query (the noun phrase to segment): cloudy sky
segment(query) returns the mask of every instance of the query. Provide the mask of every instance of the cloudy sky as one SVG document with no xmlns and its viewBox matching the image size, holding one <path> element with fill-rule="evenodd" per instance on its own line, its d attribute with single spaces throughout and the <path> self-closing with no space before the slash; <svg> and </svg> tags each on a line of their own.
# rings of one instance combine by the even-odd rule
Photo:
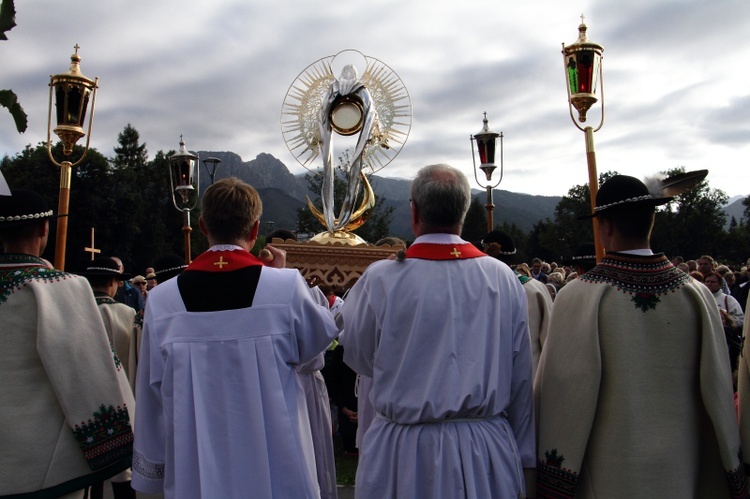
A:
<svg viewBox="0 0 750 499">
<path fill-rule="evenodd" d="M 67 71 L 74 44 L 79 43 L 82 73 L 101 78 L 91 145 L 107 156 L 112 156 L 118 133 L 130 122 L 138 131 L 150 154 L 177 148 L 181 133 L 191 150 L 233 151 L 247 161 L 264 152 L 279 158 L 293 173 L 304 172 L 285 145 L 280 128 L 281 107 L 289 86 L 310 63 L 349 48 L 388 64 L 400 77 L 412 98 L 413 119 L 410 137 L 397 158 L 379 174 L 410 179 L 419 167 L 440 161 L 462 168 L 473 181 L 470 135 L 481 130 L 483 112 L 488 112 L 491 129 L 504 132 L 505 174 L 500 189 L 542 195 L 564 195 L 572 186 L 588 182 L 584 136 L 573 124 L 568 110 L 560 45 L 576 42 L 581 13 L 585 15 L 589 39 L 604 46 L 604 82 L 606 121 L 594 137 L 599 171 L 614 170 L 639 177 L 682 165 L 689 170 L 709 169 L 709 184 L 733 196 L 750 194 L 750 41 L 750 3 L 746 0 L 576 0 L 486 1 L 412 0 L 345 1 L 278 0 L 150 1 L 16 0 L 16 26 L 0 44 L 0 88 L 14 89 L 29 116 L 29 130 L 19 136 L 8 113 L 0 109 L 0 155 L 13 155 L 46 139 L 49 75 Z"/>
</svg>

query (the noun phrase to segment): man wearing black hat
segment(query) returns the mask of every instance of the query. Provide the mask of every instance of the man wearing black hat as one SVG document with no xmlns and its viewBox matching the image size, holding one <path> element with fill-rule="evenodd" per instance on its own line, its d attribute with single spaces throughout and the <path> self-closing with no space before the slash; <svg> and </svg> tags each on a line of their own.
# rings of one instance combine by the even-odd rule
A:
<svg viewBox="0 0 750 499">
<path fill-rule="evenodd" d="M 130 278 L 130 274 L 121 271 L 115 259 L 103 256 L 97 256 L 82 273 L 89 281 L 110 342 L 127 376 L 131 389 L 136 390 L 134 385 L 137 366 L 137 345 L 139 328 L 136 324 L 137 313 L 131 306 L 118 302 L 114 298 L 120 282 Z M 114 499 L 135 499 L 135 492 L 130 485 L 132 470 L 128 469 L 113 477 L 111 481 Z M 91 498 L 101 497 L 103 493 L 103 482 L 91 487 Z"/>
<path fill-rule="evenodd" d="M 37 494 L 41 497 L 82 497 L 84 487 L 108 478 L 128 468 L 132 453 L 132 434 L 129 411 L 135 406 L 125 375 L 114 357 L 88 282 L 81 277 L 56 270 L 40 257 L 46 245 L 49 232 L 49 221 L 53 214 L 42 197 L 32 191 L 14 190 L 12 196 L 0 196 L 0 237 L 5 253 L 0 254 L 0 323 L 2 327 L 2 346 L 0 354 L 0 496 Z"/>
<path fill-rule="evenodd" d="M 654 254 L 649 245 L 656 207 L 670 201 L 658 187 L 653 193 L 638 179 L 618 174 L 603 184 L 597 195 L 595 213 L 600 239 L 607 252 L 596 267 L 564 286 L 555 302 L 550 329 L 540 362 L 535 385 L 539 414 L 537 497 L 747 497 L 739 440 L 727 350 L 718 310 L 707 288 L 676 268 L 663 253 Z"/>
</svg>

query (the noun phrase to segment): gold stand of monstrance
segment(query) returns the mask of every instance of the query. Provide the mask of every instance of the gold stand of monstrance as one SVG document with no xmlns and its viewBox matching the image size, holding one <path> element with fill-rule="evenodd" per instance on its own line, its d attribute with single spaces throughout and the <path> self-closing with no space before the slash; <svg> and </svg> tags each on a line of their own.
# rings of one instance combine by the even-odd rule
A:
<svg viewBox="0 0 750 499">
<path fill-rule="evenodd" d="M 282 105 L 281 120 L 282 135 L 290 151 L 302 166 L 323 178 L 321 193 L 322 209 L 318 209 L 308 197 L 308 207 L 326 230 L 303 242 L 274 240 L 270 242 L 287 251 L 287 264 L 300 270 L 306 279 L 315 278 L 328 285 L 347 286 L 358 278 L 371 262 L 389 257 L 403 247 L 374 246 L 352 232 L 366 223 L 375 205 L 375 196 L 367 176 L 383 168 L 393 160 L 406 142 L 411 126 L 411 101 L 403 82 L 387 65 L 356 50 L 346 50 L 334 55 L 320 59 L 301 72 L 290 87 Z M 345 194 L 337 216 L 334 209 L 334 187 L 337 169 L 333 163 L 334 156 L 340 159 L 339 169 L 345 173 Z M 338 154 L 334 155 L 334 137 L 338 140 Z"/>
</svg>

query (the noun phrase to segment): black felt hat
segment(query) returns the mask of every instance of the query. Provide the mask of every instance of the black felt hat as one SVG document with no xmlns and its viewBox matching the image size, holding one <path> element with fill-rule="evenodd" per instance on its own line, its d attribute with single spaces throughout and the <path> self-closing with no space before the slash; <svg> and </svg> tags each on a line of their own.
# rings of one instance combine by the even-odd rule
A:
<svg viewBox="0 0 750 499">
<path fill-rule="evenodd" d="M 97 256 L 90 262 L 85 271 L 80 274 L 86 277 L 103 276 L 115 277 L 119 280 L 127 280 L 132 276 L 130 273 L 120 272 L 118 263 L 106 256 Z"/>
<path fill-rule="evenodd" d="M 577 247 L 572 257 L 564 259 L 562 263 L 565 265 L 574 266 L 579 265 L 585 267 L 587 266 L 592 267 L 596 264 L 596 250 L 594 242 L 586 242 Z"/>
<path fill-rule="evenodd" d="M 517 255 L 517 250 L 513 238 L 508 234 L 502 231 L 497 230 L 493 230 L 483 237 L 481 242 L 483 249 L 486 253 L 491 254 L 505 263 L 510 264 L 519 263 L 520 258 Z M 500 246 L 493 251 L 489 248 L 493 246 Z"/>
<path fill-rule="evenodd" d="M 39 194 L 31 190 L 19 189 L 14 189 L 11 196 L 0 196 L 0 229 L 13 227 L 41 220 L 55 218 L 53 210 L 49 208 L 44 198 Z"/>
<path fill-rule="evenodd" d="M 158 282 L 161 283 L 180 274 L 187 266 L 183 258 L 176 255 L 169 255 L 159 259 L 154 265 L 155 271 L 155 276 Z"/>
<path fill-rule="evenodd" d="M 483 237 L 481 242 L 482 242 L 483 247 L 495 243 L 500 246 L 500 255 L 514 255 L 517 251 L 515 244 L 511 236 L 504 232 L 503 231 L 493 230 Z"/>
<path fill-rule="evenodd" d="M 648 206 L 654 207 L 665 204 L 672 200 L 673 196 L 663 196 L 660 184 L 656 192 L 650 192 L 648 187 L 641 181 L 634 177 L 623 175 L 615 175 L 606 181 L 597 191 L 595 213 L 579 217 L 579 219 L 588 219 L 605 212 L 618 209 L 625 209 L 633 207 Z"/>
</svg>

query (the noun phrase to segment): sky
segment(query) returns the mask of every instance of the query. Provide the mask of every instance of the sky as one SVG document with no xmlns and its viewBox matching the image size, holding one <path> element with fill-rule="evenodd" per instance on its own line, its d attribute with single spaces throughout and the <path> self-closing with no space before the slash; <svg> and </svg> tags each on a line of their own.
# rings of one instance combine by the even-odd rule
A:
<svg viewBox="0 0 750 499">
<path fill-rule="evenodd" d="M 709 169 L 708 183 L 731 197 L 750 194 L 747 170 L 750 156 L 750 3 L 746 0 L 567 0 L 532 0 L 520 3 L 500 0 L 393 0 L 332 2 L 303 0 L 215 0 L 211 2 L 119 0 L 96 2 L 80 0 L 16 0 L 16 26 L 0 44 L 0 89 L 13 89 L 30 118 L 27 132 L 18 135 L 9 113 L 0 108 L 0 155 L 11 155 L 46 140 L 50 75 L 67 71 L 74 44 L 80 44 L 81 72 L 99 81 L 91 145 L 106 156 L 113 157 L 118 135 L 128 123 L 137 129 L 152 158 L 157 151 L 177 150 L 181 134 L 190 150 L 235 152 L 246 162 L 265 152 L 277 157 L 295 174 L 305 171 L 288 149 L 281 132 L 281 108 L 288 89 L 302 71 L 316 61 L 351 48 L 388 65 L 402 80 L 411 98 L 412 122 L 409 137 L 398 156 L 378 175 L 410 179 L 421 166 L 445 162 L 464 171 L 475 188 L 470 136 L 481 130 L 483 113 L 487 111 L 490 129 L 504 134 L 503 177 L 499 189 L 538 195 L 563 196 L 573 186 L 588 183 L 585 136 L 570 120 L 561 47 L 576 42 L 582 13 L 588 28 L 589 40 L 604 46 L 603 79 L 605 122 L 594 136 L 597 168 L 642 178 L 680 165 L 688 170 Z M 601 104 L 590 110 L 588 124 L 598 125 Z"/>
</svg>

